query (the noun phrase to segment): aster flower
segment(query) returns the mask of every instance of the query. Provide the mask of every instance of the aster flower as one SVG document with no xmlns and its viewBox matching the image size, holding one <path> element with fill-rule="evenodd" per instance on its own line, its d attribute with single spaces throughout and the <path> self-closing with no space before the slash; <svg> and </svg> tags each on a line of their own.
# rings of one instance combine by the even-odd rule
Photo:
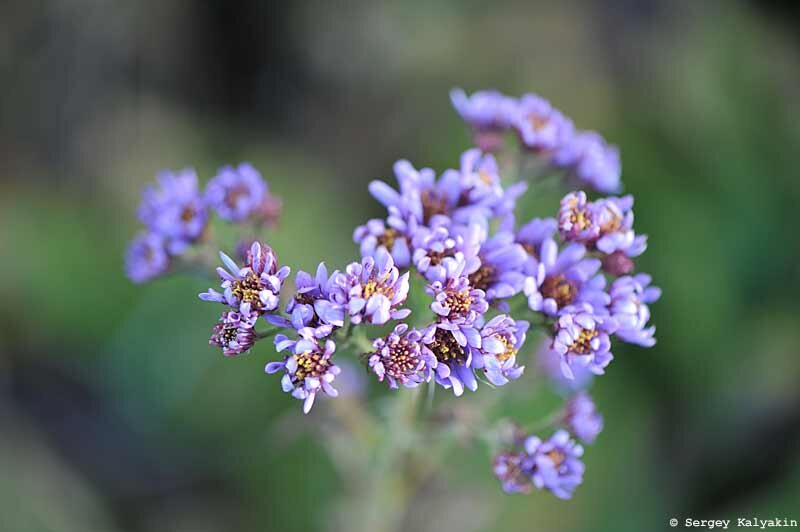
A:
<svg viewBox="0 0 800 532">
<path fill-rule="evenodd" d="M 495 317 L 479 329 L 481 338 L 480 347 L 475 350 L 473 366 L 479 369 L 483 369 L 489 381 L 493 384 L 499 386 L 506 384 L 511 380 L 519 378 L 523 373 L 524 367 L 516 364 L 516 355 L 524 343 L 529 323 L 524 321 L 516 321 L 506 315 L 501 314 Z"/>
<path fill-rule="evenodd" d="M 392 332 L 384 338 L 378 338 L 373 341 L 374 352 L 368 355 L 368 366 L 377 376 L 379 381 L 388 381 L 390 388 L 398 388 L 398 383 L 409 388 L 415 387 L 422 382 L 430 380 L 432 370 L 437 367 L 437 359 L 428 352 L 423 352 L 420 345 L 421 335 L 416 329 L 409 329 L 407 324 L 402 323 L 397 325 Z"/>
<path fill-rule="evenodd" d="M 595 241 L 600 236 L 600 220 L 595 218 L 595 214 L 599 214 L 592 204 L 588 200 L 584 191 L 570 192 L 561 200 L 558 215 L 558 228 L 561 235 L 566 241 L 581 242 L 586 243 Z"/>
<path fill-rule="evenodd" d="M 643 235 L 636 236 L 633 230 L 633 196 L 603 198 L 592 202 L 587 201 L 585 193 L 580 191 L 569 194 L 562 199 L 559 214 L 559 230 L 565 240 L 585 243 L 605 254 L 622 253 L 629 257 L 638 256 L 645 251 L 647 237 Z"/>
<path fill-rule="evenodd" d="M 559 430 L 548 439 L 543 441 L 533 435 L 525 441 L 525 452 L 533 458 L 533 469 L 532 476 L 533 484 L 539 489 L 546 489 L 552 492 L 557 498 L 569 499 L 576 488 L 582 483 L 585 467 L 581 459 L 583 452 L 583 447 L 571 439 L 567 431 Z"/>
<path fill-rule="evenodd" d="M 470 272 L 475 272 L 480 265 L 478 254 L 480 245 L 478 236 L 465 238 L 458 232 L 451 233 L 449 225 L 437 223 L 430 227 L 420 227 L 412 242 L 414 250 L 413 257 L 413 262 L 418 272 L 431 282 L 444 282 L 448 276 L 448 263 L 453 267 L 453 259 L 458 263 L 463 263 L 463 271 Z M 468 228 L 453 228 L 468 231 Z M 471 229 L 479 231 L 474 225 Z"/>
<path fill-rule="evenodd" d="M 130 244 L 126 254 L 125 263 L 126 274 L 130 280 L 137 284 L 149 281 L 165 273 L 169 265 L 169 258 L 164 246 L 164 238 L 158 234 L 145 232 L 138 235 Z"/>
<path fill-rule="evenodd" d="M 223 350 L 224 356 L 234 356 L 249 350 L 254 345 L 256 338 L 254 328 L 257 317 L 256 315 L 243 316 L 239 313 L 234 311 L 227 311 L 222 313 L 220 320 L 214 327 L 213 332 L 209 340 L 209 345 L 215 345 Z"/>
<path fill-rule="evenodd" d="M 650 317 L 648 304 L 657 301 L 660 297 L 661 291 L 658 287 L 650 286 L 651 278 L 648 274 L 639 274 L 632 277 L 628 276 L 619 278 L 612 283 L 609 291 L 611 300 L 608 310 L 618 325 L 615 335 L 626 342 L 635 344 L 645 347 L 652 347 L 656 341 L 654 337 L 655 326 L 646 327 Z"/>
<path fill-rule="evenodd" d="M 508 231 L 500 231 L 490 238 L 481 243 L 479 252 L 480 266 L 473 271 L 466 270 L 471 285 L 475 288 L 484 290 L 487 300 L 502 299 L 511 297 L 519 292 L 523 287 L 525 276 L 522 271 L 528 256 L 523 247 L 515 242 L 514 234 Z M 474 232 L 464 245 L 469 246 L 473 244 L 470 240 L 476 237 Z"/>
<path fill-rule="evenodd" d="M 482 151 L 496 151 L 502 146 L 503 134 L 512 124 L 517 104 L 515 100 L 496 91 L 478 91 L 469 96 L 461 89 L 453 89 L 450 94 L 451 101 L 455 109 L 465 122 L 470 125 L 475 134 L 475 143 Z"/>
<path fill-rule="evenodd" d="M 558 167 L 569 169 L 571 174 L 578 182 L 583 183 L 602 193 L 613 193 L 620 189 L 621 164 L 618 149 L 614 146 L 608 145 L 598 133 L 585 131 L 576 134 L 553 153 L 552 163 Z"/>
<path fill-rule="evenodd" d="M 194 170 L 187 169 L 177 172 L 163 171 L 158 176 L 158 188 L 150 186 L 146 187 L 143 193 L 143 199 L 138 211 L 139 218 L 151 232 L 161 235 L 165 239 L 167 250 L 172 254 L 180 254 L 191 243 L 198 239 L 206 228 L 208 218 L 205 205 L 199 192 L 197 177 Z"/>
<path fill-rule="evenodd" d="M 528 305 L 531 310 L 542 312 L 548 316 L 554 317 L 559 310 L 573 303 L 584 302 L 590 303 L 598 309 L 604 308 L 610 300 L 604 290 L 606 281 L 603 275 L 598 273 L 601 266 L 601 260 L 593 258 L 585 258 L 586 250 L 582 244 L 571 243 L 559 252 L 557 244 L 552 238 L 548 238 L 540 245 L 540 255 L 533 274 L 525 277 L 523 290 L 528 299 Z"/>
<path fill-rule="evenodd" d="M 259 209 L 267 196 L 268 188 L 260 173 L 250 163 L 242 163 L 235 168 L 230 166 L 222 167 L 216 176 L 208 182 L 205 192 L 205 201 L 224 220 L 235 222 L 241 222 L 247 219 Z"/>
<path fill-rule="evenodd" d="M 267 321 L 275 325 L 287 328 L 301 329 L 305 327 L 310 327 L 316 330 L 316 337 L 328 336 L 336 327 L 344 326 L 346 301 L 337 286 L 336 282 L 341 273 L 336 269 L 329 277 L 327 268 L 323 262 L 318 265 L 315 277 L 301 270 L 295 276 L 296 294 L 288 303 L 285 309 L 290 318 L 277 315 L 266 315 Z"/>
<path fill-rule="evenodd" d="M 387 221 L 380 219 L 371 219 L 366 224 L 356 228 L 353 235 L 353 240 L 360 245 L 361 257 L 374 256 L 378 248 L 382 248 L 389 252 L 398 268 L 405 268 L 410 264 L 411 254 L 409 243 L 409 238 L 406 233 L 407 227 L 406 222 L 391 216 Z M 412 224 L 416 227 L 416 219 L 412 218 Z"/>
<path fill-rule="evenodd" d="M 531 492 L 533 487 L 532 480 L 532 471 L 529 470 L 532 463 L 531 458 L 524 453 L 517 453 L 505 452 L 496 456 L 493 462 L 493 470 L 495 475 L 501 483 L 504 491 L 509 494 L 516 493 L 520 493 L 527 494 Z"/>
<path fill-rule="evenodd" d="M 592 444 L 603 428 L 603 417 L 597 410 L 595 405 L 588 393 L 584 392 L 580 392 L 570 398 L 565 407 L 563 418 L 563 423 L 570 432 L 587 444 Z"/>
<path fill-rule="evenodd" d="M 483 290 L 472 288 L 467 278 L 463 276 L 464 262 L 449 257 L 445 262 L 448 272 L 445 282 L 437 281 L 426 287 L 426 293 L 434 299 L 429 308 L 439 317 L 440 322 L 455 325 L 471 325 L 489 309 L 487 304 Z"/>
<path fill-rule="evenodd" d="M 583 303 L 566 307 L 560 312 L 555 325 L 555 334 L 552 347 L 561 357 L 561 368 L 566 378 L 574 378 L 572 368 L 577 366 L 586 368 L 593 373 L 599 375 L 604 373 L 604 369 L 614 357 L 610 351 L 611 344 L 609 336 L 616 330 L 616 322 L 612 317 L 596 315 L 591 305 Z"/>
<path fill-rule="evenodd" d="M 591 385 L 594 375 L 588 368 L 578 365 L 571 367 L 572 374 L 572 378 L 567 378 L 561 368 L 561 363 L 562 359 L 561 355 L 552 348 L 553 343 L 552 338 L 547 337 L 541 342 L 537 352 L 537 366 L 540 371 L 549 378 L 558 392 L 564 395 L 569 395 L 575 392 L 586 389 Z"/>
<path fill-rule="evenodd" d="M 480 335 L 467 335 L 461 339 L 464 343 L 460 343 L 454 333 L 438 323 L 433 323 L 421 331 L 421 348 L 424 355 L 428 357 L 434 357 L 437 361 L 435 376 L 436 382 L 446 389 L 452 388 L 456 396 L 462 395 L 465 387 L 473 391 L 477 389 L 477 380 L 473 372 L 472 365 L 473 358 L 472 353 L 473 349 L 479 347 Z"/>
<path fill-rule="evenodd" d="M 526 94 L 520 98 L 512 123 L 519 136 L 522 143 L 526 148 L 539 152 L 553 150 L 561 146 L 568 141 L 574 131 L 571 121 L 564 116 L 561 112 L 551 106 L 548 101 L 534 94 Z"/>
<path fill-rule="evenodd" d="M 399 229 L 398 225 L 424 225 L 429 226 L 439 224 L 446 225 L 453 221 L 463 224 L 477 222 L 487 226 L 486 220 L 492 216 L 492 210 L 504 197 L 498 183 L 492 183 L 492 172 L 496 173 L 496 165 L 493 159 L 487 159 L 476 150 L 462 155 L 463 171 L 447 170 L 437 179 L 435 172 L 429 168 L 415 169 L 411 163 L 403 159 L 395 163 L 394 170 L 400 190 L 395 190 L 383 181 L 370 182 L 369 189 L 373 196 L 389 210 L 390 225 Z M 413 231 L 405 233 L 413 237 Z"/>
<path fill-rule="evenodd" d="M 312 408 L 317 393 L 322 391 L 331 397 L 336 397 L 338 393 L 331 384 L 340 372 L 340 368 L 332 363 L 332 356 L 336 347 L 334 342 L 327 339 L 322 347 L 312 328 L 305 328 L 298 331 L 300 338 L 296 340 L 292 340 L 283 335 L 277 335 L 274 340 L 278 352 L 289 350 L 283 361 L 268 363 L 265 368 L 265 373 L 272 374 L 282 370 L 286 373 L 282 376 L 281 384 L 284 392 L 289 392 L 294 397 L 304 401 L 303 410 L 307 414 Z"/>
<path fill-rule="evenodd" d="M 394 264 L 392 257 L 385 249 L 377 249 L 375 257 L 364 257 L 360 263 L 355 262 L 348 265 L 345 273 L 339 275 L 335 282 L 346 304 L 352 323 L 358 324 L 365 320 L 370 324 L 381 325 L 392 319 L 402 319 L 408 316 L 411 311 L 407 309 L 397 309 L 396 307 L 404 303 L 408 294 L 409 286 L 409 272 L 400 275 Z"/>
<path fill-rule="evenodd" d="M 552 239 L 557 229 L 557 220 L 550 218 L 533 218 L 527 223 L 519 228 L 515 234 L 515 242 L 521 245 L 527 255 L 522 271 L 528 276 L 536 274 L 537 269 L 541 255 L 541 247 L 545 240 Z M 512 231 L 514 226 L 514 220 L 512 216 L 505 220 L 500 230 L 505 230 Z"/>
<path fill-rule="evenodd" d="M 279 296 L 283 281 L 289 274 L 290 270 L 287 266 L 278 269 L 277 257 L 268 245 L 255 242 L 251 245 L 246 266 L 241 268 L 229 257 L 224 253 L 220 251 L 220 257 L 226 268 L 217 268 L 217 272 L 222 280 L 222 293 L 210 289 L 205 293 L 198 295 L 203 300 L 224 303 L 239 311 L 243 315 L 248 316 L 252 313 L 259 315 L 273 311 L 279 306 Z"/>
</svg>

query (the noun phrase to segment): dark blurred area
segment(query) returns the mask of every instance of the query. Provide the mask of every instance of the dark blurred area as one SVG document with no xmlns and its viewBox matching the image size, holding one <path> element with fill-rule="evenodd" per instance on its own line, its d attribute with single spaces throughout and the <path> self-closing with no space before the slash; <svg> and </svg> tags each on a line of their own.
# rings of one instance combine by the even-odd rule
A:
<svg viewBox="0 0 800 532">
<path fill-rule="evenodd" d="M 123 276 L 122 253 L 135 231 L 140 189 L 161 168 L 195 167 L 205 179 L 223 164 L 250 160 L 285 203 L 281 227 L 268 237 L 284 262 L 307 270 L 322 258 L 339 267 L 357 255 L 351 229 L 381 211 L 365 189 L 370 179 L 391 178 L 391 164 L 400 157 L 441 170 L 455 165 L 470 139 L 448 101 L 450 88 L 496 88 L 515 95 L 531 91 L 548 98 L 583 128 L 596 129 L 621 148 L 625 189 L 636 196 L 637 228 L 651 236 L 642 264 L 665 293 L 653 309 L 659 343 L 652 349 L 620 347 L 609 373 L 593 388 L 607 428 L 586 455 L 587 477 L 574 500 L 564 503 L 547 495 L 503 496 L 490 472 L 489 459 L 475 448 L 458 449 L 426 503 L 407 522 L 420 530 L 577 530 L 667 530 L 669 518 L 791 517 L 799 520 L 800 480 L 800 244 L 796 229 L 800 184 L 795 157 L 800 149 L 800 8 L 795 1 L 769 1 L 427 2 L 233 2 L 56 0 L 0 3 L 0 244 L 2 252 L 0 353 L 0 531 L 294 530 L 345 529 L 332 516 L 346 484 L 313 434 L 313 416 L 301 419 L 296 404 L 262 371 L 269 349 L 226 361 L 206 342 L 215 313 L 195 298 L 208 282 L 185 277 L 135 287 Z M 559 194 L 550 191 L 525 199 L 527 216 L 555 214 Z"/>
</svg>

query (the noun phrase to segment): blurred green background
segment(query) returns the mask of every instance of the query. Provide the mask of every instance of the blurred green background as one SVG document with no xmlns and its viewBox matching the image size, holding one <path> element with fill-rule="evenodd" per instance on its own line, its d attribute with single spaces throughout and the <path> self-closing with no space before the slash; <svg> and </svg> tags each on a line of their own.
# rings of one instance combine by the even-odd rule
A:
<svg viewBox="0 0 800 532">
<path fill-rule="evenodd" d="M 413 530 L 459 531 L 528 530 L 649 531 L 667 529 L 668 518 L 800 517 L 800 241 L 797 236 L 800 135 L 800 10 L 795 2 L 672 1 L 524 2 L 234 2 L 54 0 L 0 3 L 0 251 L 3 257 L 0 284 L 0 531 L 96 531 L 345 530 L 364 508 L 341 505 L 354 481 L 338 470 L 319 435 L 324 403 L 307 418 L 262 367 L 274 354 L 268 345 L 237 359 L 225 359 L 206 343 L 218 310 L 195 298 L 209 283 L 193 278 L 170 279 L 135 288 L 123 275 L 123 250 L 135 231 L 140 189 L 159 169 L 194 166 L 206 180 L 223 164 L 249 160 L 260 168 L 286 209 L 279 229 L 265 235 L 285 264 L 308 269 L 321 259 L 340 267 L 357 255 L 351 229 L 382 211 L 365 190 L 370 179 L 391 177 L 392 161 L 402 157 L 440 170 L 454 165 L 470 139 L 448 101 L 449 88 L 496 88 L 515 95 L 532 90 L 550 99 L 582 128 L 598 130 L 622 149 L 625 190 L 636 195 L 636 229 L 650 235 L 650 247 L 640 263 L 665 293 L 653 309 L 659 343 L 652 349 L 618 347 L 610 371 L 592 388 L 607 428 L 586 454 L 587 474 L 573 501 L 561 502 L 550 495 L 504 496 L 492 475 L 484 448 L 458 446 L 413 502 L 403 524 Z M 526 216 L 555 214 L 557 193 L 527 196 Z M 509 409 L 523 417 L 542 407 L 522 391 Z"/>
</svg>

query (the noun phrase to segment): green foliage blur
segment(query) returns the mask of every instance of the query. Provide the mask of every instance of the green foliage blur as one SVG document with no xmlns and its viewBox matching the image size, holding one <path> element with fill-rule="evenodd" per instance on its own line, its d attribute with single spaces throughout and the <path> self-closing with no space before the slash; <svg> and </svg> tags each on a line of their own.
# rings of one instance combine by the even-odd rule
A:
<svg viewBox="0 0 800 532">
<path fill-rule="evenodd" d="M 408 507 L 404 528 L 441 531 L 542 530 L 640 531 L 668 529 L 668 518 L 800 517 L 800 355 L 800 242 L 796 233 L 800 183 L 795 158 L 800 151 L 800 43 L 781 9 L 753 2 L 603 2 L 595 3 L 457 2 L 241 3 L 142 2 L 116 6 L 97 1 L 58 0 L 37 8 L 20 1 L 0 7 L 0 173 L 0 250 L 2 254 L 0 352 L 0 531 L 90 531 L 343 530 L 367 509 L 346 498 L 355 485 L 325 447 L 322 401 L 307 418 L 262 367 L 276 356 L 270 345 L 259 345 L 247 356 L 227 360 L 206 342 L 219 310 L 196 299 L 209 281 L 183 276 L 134 287 L 123 275 L 123 250 L 138 229 L 135 213 L 141 188 L 162 168 L 194 167 L 205 180 L 224 164 L 248 160 L 260 169 L 285 206 L 280 226 L 261 235 L 294 270 L 313 268 L 320 259 L 337 268 L 357 257 L 351 230 L 382 211 L 365 189 L 370 179 L 391 179 L 392 161 L 402 158 L 441 170 L 456 165 L 470 138 L 449 104 L 449 88 L 496 88 L 515 95 L 531 90 L 549 99 L 584 129 L 596 129 L 622 150 L 624 191 L 636 195 L 636 229 L 651 236 L 639 270 L 650 272 L 665 294 L 652 310 L 659 343 L 652 349 L 618 345 L 607 375 L 597 380 L 592 392 L 605 417 L 605 430 L 586 453 L 587 474 L 573 501 L 559 501 L 547 493 L 505 496 L 492 475 L 485 447 L 459 445 Z M 553 405 L 553 397 L 527 386 L 523 377 L 508 401 L 507 414 L 532 421 Z M 560 191 L 530 191 L 523 203 L 525 217 L 554 215 Z M 389 393 L 372 383 L 366 393 L 378 402 Z"/>
</svg>

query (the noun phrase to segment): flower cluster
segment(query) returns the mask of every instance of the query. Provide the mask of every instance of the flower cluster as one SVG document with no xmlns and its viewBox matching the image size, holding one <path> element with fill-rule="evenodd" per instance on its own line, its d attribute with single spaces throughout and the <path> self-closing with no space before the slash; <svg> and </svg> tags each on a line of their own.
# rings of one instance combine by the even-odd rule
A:
<svg viewBox="0 0 800 532">
<path fill-rule="evenodd" d="M 272 337 L 281 359 L 266 364 L 265 373 L 282 373 L 281 386 L 310 412 L 319 392 L 330 398 L 339 395 L 333 381 L 349 364 L 343 356 L 355 352 L 373 378 L 395 390 L 428 384 L 450 390 L 458 397 L 482 383 L 498 388 L 522 377 L 530 350 L 525 345 L 532 322 L 546 337 L 536 366 L 568 397 L 563 410 L 549 422 L 556 430 L 548 440 L 529 435 L 513 442 L 518 449 L 497 455 L 494 468 L 506 491 L 527 493 L 534 488 L 549 490 L 559 498 L 569 498 L 583 479 L 582 447 L 572 437 L 590 445 L 602 429 L 603 420 L 585 389 L 595 376 L 604 374 L 612 359 L 612 342 L 618 340 L 647 347 L 655 344 L 649 306 L 661 296 L 648 274 L 636 273 L 636 260 L 646 249 L 647 237 L 634 232 L 633 196 L 589 198 L 581 189 L 565 195 L 554 218 L 533 218 L 518 226 L 518 200 L 529 185 L 525 175 L 503 176 L 496 158 L 513 130 L 525 157 L 539 158 L 568 184 L 578 183 L 607 194 L 621 188 L 619 155 L 598 134 L 576 130 L 568 117 L 534 94 L 515 99 L 488 90 L 468 96 L 456 89 L 451 96 L 457 111 L 474 130 L 476 147 L 463 151 L 458 166 L 438 173 L 401 159 L 393 167 L 397 185 L 378 180 L 369 183 L 369 191 L 386 210 L 384 217 L 369 220 L 352 233 L 361 257 L 333 272 L 321 261 L 313 274 L 297 271 L 292 294 L 285 288 L 290 269 L 280 265 L 273 249 L 261 240 L 237 246 L 238 262 L 220 251 L 219 287 L 200 294 L 200 299 L 224 306 L 209 342 L 229 357 L 248 351 L 262 338 Z M 160 190 L 148 190 L 139 215 L 150 231 L 136 239 L 129 253 L 128 274 L 139 282 L 163 273 L 174 256 L 202 238 L 211 210 L 226 222 L 264 221 L 270 205 L 267 187 L 255 169 L 246 164 L 223 168 L 200 195 L 193 172 L 163 176 Z"/>
<path fill-rule="evenodd" d="M 524 150 L 545 161 L 553 168 L 565 171 L 572 182 L 587 186 L 601 193 L 614 193 L 621 187 L 621 164 L 618 148 L 607 143 L 597 132 L 576 130 L 572 121 L 555 108 L 546 100 L 534 94 L 527 94 L 517 99 L 507 96 L 495 91 L 480 91 L 468 96 L 463 90 L 457 89 L 451 92 L 451 99 L 457 111 L 474 132 L 476 145 L 488 152 L 498 152 L 504 145 L 507 131 L 515 133 Z"/>
<path fill-rule="evenodd" d="M 256 169 L 248 163 L 244 163 L 235 168 L 227 166 L 220 169 L 218 175 L 209 181 L 204 191 L 200 190 L 196 173 L 191 168 L 176 172 L 164 171 L 157 175 L 157 186 L 147 186 L 137 215 L 146 229 L 131 242 L 126 255 L 126 273 L 133 282 L 142 284 L 166 273 L 174 259 L 183 256 L 192 245 L 203 239 L 207 232 L 210 212 L 215 212 L 222 220 L 238 223 L 253 221 L 257 223 L 271 223 L 279 213 L 280 200 L 268 194 L 267 184 Z"/>
</svg>

